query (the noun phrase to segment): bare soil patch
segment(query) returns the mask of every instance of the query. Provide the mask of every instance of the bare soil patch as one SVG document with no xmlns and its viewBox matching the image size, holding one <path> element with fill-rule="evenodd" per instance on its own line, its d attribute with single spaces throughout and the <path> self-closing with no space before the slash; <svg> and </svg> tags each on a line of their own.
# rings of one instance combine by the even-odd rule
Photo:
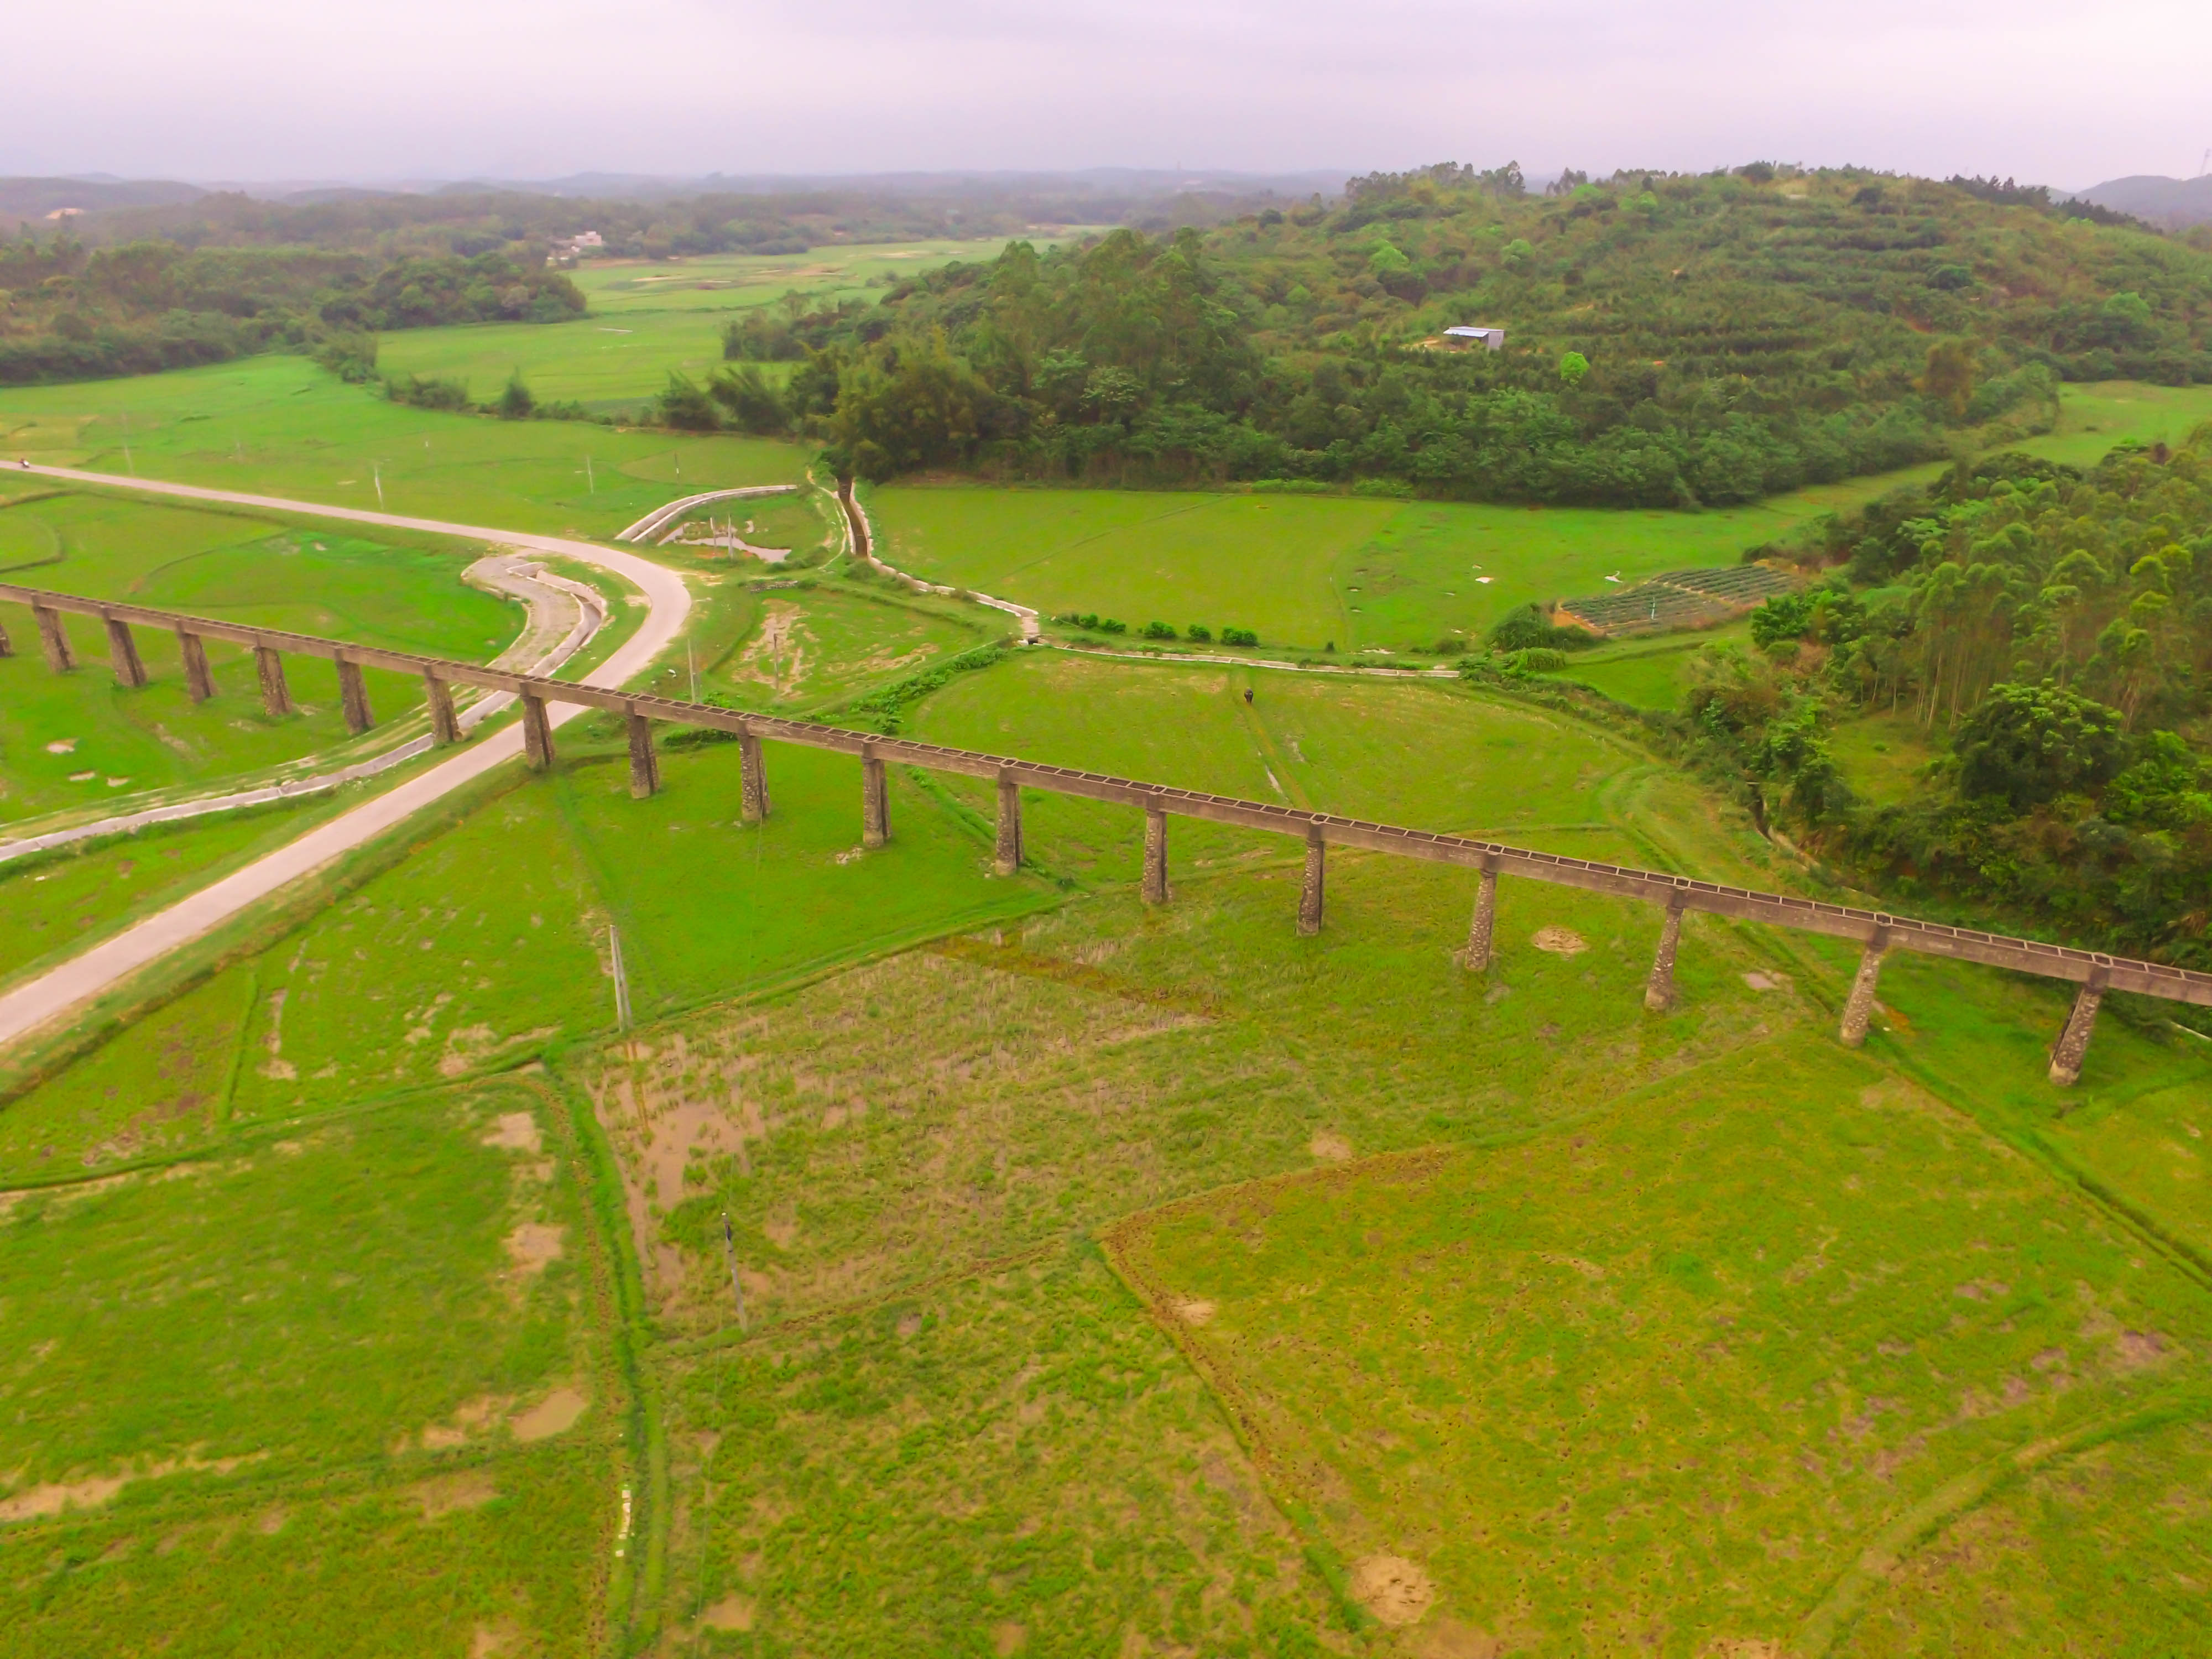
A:
<svg viewBox="0 0 2212 1659">
<path fill-rule="evenodd" d="M 1435 1592 L 1429 1577 L 1420 1567 L 1405 1558 L 1386 1554 L 1370 1555 L 1353 1565 L 1349 1587 L 1353 1598 L 1384 1626 L 1401 1627 L 1415 1624 L 1433 1602 Z"/>
<path fill-rule="evenodd" d="M 1331 1131 L 1323 1130 L 1316 1133 L 1310 1141 L 1309 1152 L 1317 1161 L 1341 1164 L 1352 1158 L 1354 1152 L 1350 1143 L 1344 1136 Z"/>
<path fill-rule="evenodd" d="M 494 1127 L 481 1138 L 481 1145 L 536 1154 L 542 1150 L 541 1134 L 534 1115 L 526 1111 L 502 1114 L 495 1121 Z"/>
<path fill-rule="evenodd" d="M 1570 957 L 1587 951 L 1589 947 L 1586 940 L 1571 930 L 1560 926 L 1547 926 L 1538 930 L 1532 937 L 1531 942 L 1534 947 L 1541 951 Z"/>
<path fill-rule="evenodd" d="M 573 1388 L 556 1389 L 542 1401 L 512 1419 L 511 1427 L 516 1439 L 527 1443 L 547 1438 L 567 1431 L 584 1414 L 588 1404 L 584 1395 Z"/>
<path fill-rule="evenodd" d="M 698 1628 L 737 1632 L 749 1632 L 753 1628 L 756 1618 L 756 1607 L 752 1601 L 744 1596 L 732 1595 L 707 1607 L 699 1614 L 695 1625 Z"/>
<path fill-rule="evenodd" d="M 505 1239 L 505 1247 L 519 1270 L 526 1273 L 536 1273 L 562 1254 L 566 1227 L 549 1224 L 526 1223 L 517 1226 Z"/>
<path fill-rule="evenodd" d="M 489 1471 L 471 1470 L 421 1482 L 410 1489 L 410 1494 L 420 1507 L 424 1519 L 435 1519 L 446 1514 L 479 1507 L 497 1496 L 496 1481 Z"/>
</svg>

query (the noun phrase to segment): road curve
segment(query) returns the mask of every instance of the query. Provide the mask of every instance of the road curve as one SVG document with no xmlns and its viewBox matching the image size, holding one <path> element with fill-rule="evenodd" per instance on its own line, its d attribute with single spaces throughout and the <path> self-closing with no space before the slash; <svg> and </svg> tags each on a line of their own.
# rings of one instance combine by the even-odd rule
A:
<svg viewBox="0 0 2212 1659">
<path fill-rule="evenodd" d="M 460 750 L 454 757 L 341 816 L 0 996 L 0 1048 L 47 1024 L 159 958 L 206 933 L 282 888 L 369 842 L 436 800 L 521 754 L 520 727 L 510 726 Z M 454 536 L 571 558 L 608 571 L 636 586 L 648 603 L 647 617 L 638 632 L 581 681 L 593 686 L 617 690 L 644 670 L 678 635 L 691 605 L 690 595 L 678 574 L 643 557 L 584 542 L 189 485 L 41 466 L 21 470 L 58 480 Z M 555 705 L 547 711 L 556 726 L 586 711 L 575 705 Z"/>
</svg>

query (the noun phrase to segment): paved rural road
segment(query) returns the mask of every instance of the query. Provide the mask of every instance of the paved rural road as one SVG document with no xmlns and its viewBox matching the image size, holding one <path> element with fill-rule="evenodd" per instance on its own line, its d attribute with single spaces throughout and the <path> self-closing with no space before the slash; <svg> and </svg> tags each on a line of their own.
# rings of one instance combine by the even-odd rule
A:
<svg viewBox="0 0 2212 1659">
<path fill-rule="evenodd" d="M 520 726 L 511 726 L 461 750 L 453 758 L 351 811 L 0 997 L 0 1047 L 46 1024 L 161 957 L 207 933 L 289 884 L 372 840 L 449 793 L 521 754 Z M 690 593 L 678 574 L 645 558 L 584 542 L 193 486 L 46 467 L 27 471 L 51 478 L 205 501 L 263 508 L 463 538 L 571 558 L 618 575 L 641 591 L 650 608 L 642 628 L 581 683 L 617 689 L 646 668 L 679 633 L 691 605 Z M 556 726 L 585 712 L 578 705 L 555 705 L 547 712 Z"/>
</svg>

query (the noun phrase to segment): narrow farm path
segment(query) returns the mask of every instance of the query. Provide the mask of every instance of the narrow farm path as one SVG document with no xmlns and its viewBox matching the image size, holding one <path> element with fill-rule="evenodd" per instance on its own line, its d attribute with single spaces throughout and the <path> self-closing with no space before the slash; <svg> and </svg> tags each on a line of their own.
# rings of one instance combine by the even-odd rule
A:
<svg viewBox="0 0 2212 1659">
<path fill-rule="evenodd" d="M 365 844 L 444 796 L 521 755 L 521 729 L 512 725 L 465 749 L 453 757 L 0 996 L 0 1047 L 33 1031 L 343 854 Z M 301 501 L 58 468 L 31 467 L 28 471 L 69 482 L 431 532 L 573 559 L 613 574 L 639 588 L 648 607 L 644 624 L 581 683 L 600 688 L 617 689 L 647 666 L 678 636 L 690 610 L 691 596 L 679 574 L 644 557 L 581 541 L 328 506 Z M 586 712 L 577 705 L 556 705 L 548 712 L 556 727 Z"/>
</svg>

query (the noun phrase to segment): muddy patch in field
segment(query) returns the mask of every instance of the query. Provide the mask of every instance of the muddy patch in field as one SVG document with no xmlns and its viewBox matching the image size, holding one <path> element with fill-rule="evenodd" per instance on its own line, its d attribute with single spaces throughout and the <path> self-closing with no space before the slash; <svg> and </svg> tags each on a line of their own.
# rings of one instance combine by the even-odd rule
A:
<svg viewBox="0 0 2212 1659">
<path fill-rule="evenodd" d="M 447 1514 L 477 1508 L 498 1496 L 495 1478 L 487 1471 L 471 1470 L 421 1482 L 410 1489 L 409 1496 L 418 1504 L 424 1520 L 434 1520 Z"/>
<path fill-rule="evenodd" d="M 695 1622 L 695 1628 L 731 1632 L 746 1632 L 753 1629 L 757 1613 L 754 1603 L 744 1596 L 732 1595 L 702 1610 Z"/>
<path fill-rule="evenodd" d="M 1351 1144 L 1345 1137 L 1332 1131 L 1323 1130 L 1315 1133 L 1309 1144 L 1309 1153 L 1317 1161 L 1328 1163 L 1343 1163 L 1352 1158 L 1353 1152 Z"/>
<path fill-rule="evenodd" d="M 807 664 L 805 641 L 811 637 L 803 625 L 803 608 L 789 601 L 773 599 L 767 603 L 759 631 L 740 653 L 732 670 L 733 676 L 768 685 L 779 696 L 787 696 L 798 690 L 805 675 Z"/>
<path fill-rule="evenodd" d="M 1423 1632 L 1417 1651 L 1419 1659 L 1497 1659 L 1507 1650 L 1503 1639 L 1448 1617 L 1431 1620 Z"/>
<path fill-rule="evenodd" d="M 1212 1320 L 1218 1310 L 1217 1304 L 1212 1300 L 1202 1298 L 1188 1298 L 1171 1304 L 1176 1316 L 1182 1323 L 1194 1327 L 1202 1327 Z"/>
<path fill-rule="evenodd" d="M 1422 1568 L 1403 1557 L 1377 1553 L 1363 1559 L 1352 1566 L 1349 1588 L 1352 1597 L 1382 1625 L 1401 1628 L 1417 1623 L 1434 1601 L 1434 1588 Z"/>
<path fill-rule="evenodd" d="M 114 1475 L 91 1476 L 74 1482 L 41 1484 L 0 1498 L 0 1522 L 48 1518 L 70 1511 L 101 1508 L 131 1482 L 161 1479 L 173 1474 L 192 1473 L 225 1474 L 266 1455 L 264 1452 L 247 1456 L 207 1460 L 192 1457 L 168 1459 Z"/>
<path fill-rule="evenodd" d="M 556 1389 L 543 1401 L 512 1419 L 510 1426 L 516 1439 L 527 1443 L 547 1438 L 562 1432 L 574 1425 L 585 1413 L 588 1403 L 583 1395 L 573 1388 Z"/>
<path fill-rule="evenodd" d="M 471 1437 L 483 1434 L 503 1416 L 513 1402 L 508 1396 L 483 1395 L 460 1404 L 447 1420 L 427 1425 L 415 1436 L 403 1436 L 392 1449 L 396 1456 L 417 1445 L 427 1450 L 450 1449 L 467 1443 Z"/>
<path fill-rule="evenodd" d="M 538 1223 L 526 1223 L 517 1226 L 504 1240 L 505 1248 L 518 1270 L 526 1275 L 542 1272 L 546 1265 L 563 1254 L 565 1226 Z"/>
<path fill-rule="evenodd" d="M 1571 929 L 1557 926 L 1547 926 L 1540 929 L 1532 936 L 1531 942 L 1534 948 L 1550 953 L 1570 957 L 1587 951 L 1589 948 L 1587 941 Z"/>
<path fill-rule="evenodd" d="M 524 1111 L 501 1115 L 495 1121 L 493 1127 L 481 1137 L 481 1144 L 489 1146 L 536 1154 L 542 1150 L 541 1133 L 533 1113 Z"/>
</svg>

